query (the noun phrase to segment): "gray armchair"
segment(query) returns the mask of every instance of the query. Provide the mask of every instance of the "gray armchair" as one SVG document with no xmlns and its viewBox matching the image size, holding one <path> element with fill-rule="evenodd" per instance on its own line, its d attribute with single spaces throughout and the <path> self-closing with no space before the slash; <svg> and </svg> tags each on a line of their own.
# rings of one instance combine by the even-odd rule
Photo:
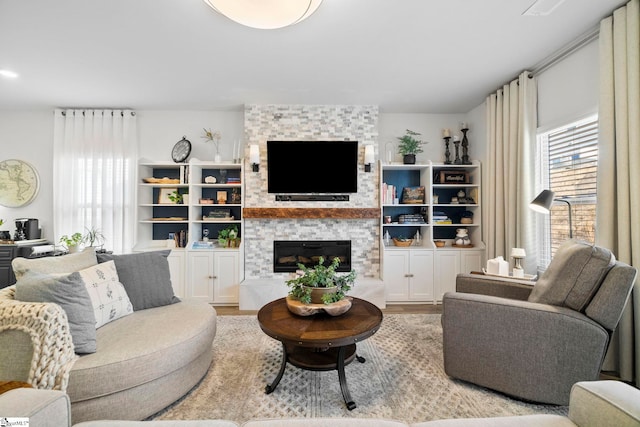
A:
<svg viewBox="0 0 640 427">
<path fill-rule="evenodd" d="M 572 385 L 577 382 L 597 380 L 612 335 L 619 321 L 632 289 L 637 273 L 635 268 L 617 261 L 609 250 L 570 239 L 560 247 L 548 268 L 533 286 L 526 282 L 472 274 L 462 274 L 457 277 L 457 292 L 446 293 L 443 298 L 443 346 L 445 371 L 450 376 L 529 401 L 567 406 Z"/>
</svg>

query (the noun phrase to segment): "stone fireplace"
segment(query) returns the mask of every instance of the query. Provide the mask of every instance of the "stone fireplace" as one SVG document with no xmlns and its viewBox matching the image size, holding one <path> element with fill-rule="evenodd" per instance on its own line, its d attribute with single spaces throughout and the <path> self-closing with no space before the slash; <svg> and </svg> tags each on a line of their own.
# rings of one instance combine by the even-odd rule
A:
<svg viewBox="0 0 640 427">
<path fill-rule="evenodd" d="M 378 181 L 380 172 L 375 168 L 370 172 L 364 172 L 364 145 L 372 144 L 377 152 L 377 131 L 378 107 L 373 106 L 246 105 L 245 110 L 245 140 L 247 144 L 258 144 L 260 153 L 260 167 L 258 172 L 252 172 L 251 168 L 245 169 L 243 225 L 242 233 L 245 261 L 245 281 L 240 287 L 240 309 L 254 309 L 272 298 L 287 295 L 284 283 L 293 273 L 274 271 L 274 241 L 308 241 L 347 240 L 351 245 L 351 268 L 357 272 L 355 292 L 359 286 L 357 282 L 379 281 L 380 273 Z M 348 201 L 300 201 L 276 200 L 277 195 L 267 192 L 267 173 L 266 142 L 270 140 L 330 140 L 339 141 L 350 140 L 359 142 L 358 178 L 358 189 L 356 193 L 351 193 Z M 247 288 L 262 284 L 278 288 L 272 292 Z M 262 301 L 254 301 L 247 305 L 247 300 L 266 293 Z"/>
</svg>

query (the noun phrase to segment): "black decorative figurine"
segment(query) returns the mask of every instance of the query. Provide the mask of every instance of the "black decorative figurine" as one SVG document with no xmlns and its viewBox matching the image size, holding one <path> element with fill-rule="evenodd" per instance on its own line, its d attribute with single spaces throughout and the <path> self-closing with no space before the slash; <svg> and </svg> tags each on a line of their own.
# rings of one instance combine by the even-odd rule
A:
<svg viewBox="0 0 640 427">
<path fill-rule="evenodd" d="M 466 128 L 460 129 L 463 134 L 462 143 L 461 142 L 463 154 L 462 159 L 462 164 L 463 164 L 467 165 L 472 163 L 469 159 L 468 152 L 468 144 L 467 134 L 468 128 L 464 127 Z"/>
<path fill-rule="evenodd" d="M 445 159 L 444 164 L 450 164 L 452 163 L 450 157 L 449 142 L 451 138 L 452 137 L 444 137 L 445 143 L 445 148 L 446 146 L 445 153 Z"/>
<path fill-rule="evenodd" d="M 460 142 L 458 137 L 456 136 L 453 141 L 455 148 L 455 157 L 454 164 L 462 164 L 462 162 L 459 156 L 459 148 Z"/>
</svg>

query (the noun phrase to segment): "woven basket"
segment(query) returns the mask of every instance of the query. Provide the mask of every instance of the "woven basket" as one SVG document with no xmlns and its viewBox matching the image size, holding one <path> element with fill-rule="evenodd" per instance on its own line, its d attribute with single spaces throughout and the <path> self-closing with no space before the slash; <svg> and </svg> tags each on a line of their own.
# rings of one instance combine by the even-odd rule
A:
<svg viewBox="0 0 640 427">
<path fill-rule="evenodd" d="M 393 238 L 394 245 L 397 246 L 402 247 L 406 247 L 411 245 L 413 241 L 413 239 L 403 240 L 399 240 L 395 238 Z"/>
</svg>

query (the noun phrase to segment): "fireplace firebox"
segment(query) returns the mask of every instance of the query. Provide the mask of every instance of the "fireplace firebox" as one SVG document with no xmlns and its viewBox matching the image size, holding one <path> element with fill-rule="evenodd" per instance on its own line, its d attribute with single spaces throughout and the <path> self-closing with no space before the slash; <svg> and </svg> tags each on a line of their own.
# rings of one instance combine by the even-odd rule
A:
<svg viewBox="0 0 640 427">
<path fill-rule="evenodd" d="M 274 262 L 273 272 L 294 272 L 299 269 L 298 264 L 302 264 L 308 267 L 312 267 L 318 264 L 320 256 L 324 258 L 324 265 L 329 265 L 334 258 L 338 257 L 340 261 L 337 272 L 347 272 L 351 271 L 351 241 L 347 240 L 324 240 L 302 241 L 297 240 L 295 241 L 274 241 L 274 252 L 273 256 Z"/>
</svg>

